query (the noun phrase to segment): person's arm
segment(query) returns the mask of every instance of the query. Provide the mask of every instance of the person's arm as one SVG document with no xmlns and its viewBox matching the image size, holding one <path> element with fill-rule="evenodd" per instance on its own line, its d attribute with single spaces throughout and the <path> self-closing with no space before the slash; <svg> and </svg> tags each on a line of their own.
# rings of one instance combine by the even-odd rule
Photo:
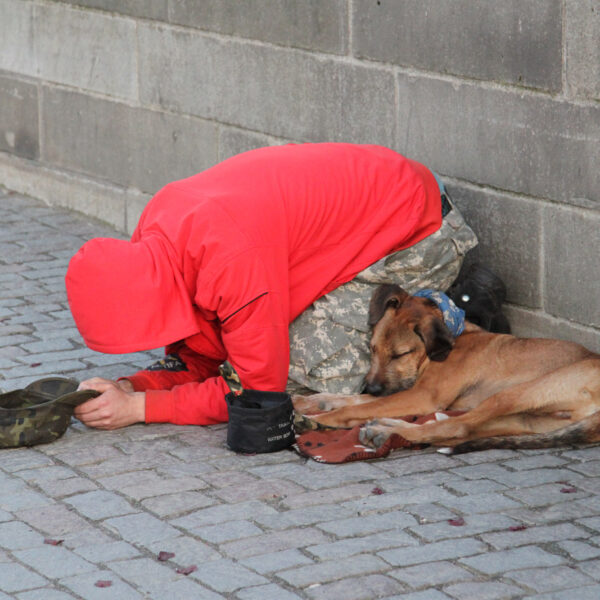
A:
<svg viewBox="0 0 600 600">
<path fill-rule="evenodd" d="M 244 307 L 222 324 L 222 340 L 228 352 L 228 359 L 236 370 L 245 388 L 267 391 L 281 391 L 285 389 L 289 364 L 288 324 L 276 315 L 282 311 L 274 294 L 265 294 Z M 225 396 L 230 390 L 221 376 L 215 376 L 200 383 L 194 382 L 176 386 L 169 390 L 146 390 L 145 417 L 146 422 L 165 422 L 204 425 L 228 421 L 228 415 Z"/>
</svg>

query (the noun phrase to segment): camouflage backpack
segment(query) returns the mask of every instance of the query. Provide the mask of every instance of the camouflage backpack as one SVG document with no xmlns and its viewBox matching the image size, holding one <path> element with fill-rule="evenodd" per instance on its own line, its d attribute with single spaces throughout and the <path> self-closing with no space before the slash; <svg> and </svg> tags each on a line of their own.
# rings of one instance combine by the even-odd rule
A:
<svg viewBox="0 0 600 600">
<path fill-rule="evenodd" d="M 0 448 L 27 446 L 51 442 L 63 435 L 70 423 L 74 408 L 80 404 L 100 394 L 93 390 L 77 391 L 78 384 L 77 380 L 55 377 L 51 377 L 35 381 L 23 389 L 0 394 Z"/>
</svg>

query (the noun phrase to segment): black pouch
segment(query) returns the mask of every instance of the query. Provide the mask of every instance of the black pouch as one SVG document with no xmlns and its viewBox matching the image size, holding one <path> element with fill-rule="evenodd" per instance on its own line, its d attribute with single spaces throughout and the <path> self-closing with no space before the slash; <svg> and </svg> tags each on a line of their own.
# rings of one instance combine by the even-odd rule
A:
<svg viewBox="0 0 600 600">
<path fill-rule="evenodd" d="M 234 452 L 251 453 L 264 453 L 282 450 L 292 445 L 295 441 L 293 426 L 293 406 L 290 395 L 284 392 L 271 392 L 252 390 L 245 390 L 241 393 L 229 393 L 225 397 L 228 406 L 229 418 L 227 437 L 227 444 Z"/>
</svg>

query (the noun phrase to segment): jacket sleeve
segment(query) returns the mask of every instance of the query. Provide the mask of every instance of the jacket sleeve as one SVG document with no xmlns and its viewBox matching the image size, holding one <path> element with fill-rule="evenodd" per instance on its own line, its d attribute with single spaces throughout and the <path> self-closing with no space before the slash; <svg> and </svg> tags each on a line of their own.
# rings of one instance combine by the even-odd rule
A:
<svg viewBox="0 0 600 600">
<path fill-rule="evenodd" d="M 221 325 L 221 338 L 230 362 L 237 372 L 244 388 L 268 391 L 283 391 L 286 385 L 289 363 L 288 310 L 287 295 L 280 293 L 267 283 L 262 263 L 251 251 L 229 262 L 219 273 L 206 278 L 211 284 L 202 286 L 203 294 L 200 300 L 204 309 L 215 314 Z M 218 374 L 218 361 L 213 366 L 213 372 L 203 381 L 199 379 L 173 386 L 170 390 L 146 389 L 146 422 L 169 422 L 179 424 L 211 424 L 228 421 L 228 415 L 225 397 L 229 390 L 224 380 Z M 287 283 L 287 270 L 283 278 Z"/>
</svg>

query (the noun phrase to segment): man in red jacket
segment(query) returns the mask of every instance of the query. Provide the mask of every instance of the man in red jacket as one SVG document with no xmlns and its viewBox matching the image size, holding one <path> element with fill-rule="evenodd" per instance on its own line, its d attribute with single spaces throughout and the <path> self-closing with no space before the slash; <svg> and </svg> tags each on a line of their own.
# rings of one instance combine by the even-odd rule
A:
<svg viewBox="0 0 600 600">
<path fill-rule="evenodd" d="M 95 377 L 80 385 L 103 393 L 77 408 L 75 415 L 88 426 L 111 429 L 139 422 L 168 422 L 180 424 L 211 424 L 227 421 L 226 384 L 218 374 L 218 366 L 226 359 L 233 365 L 246 389 L 284 391 L 289 367 L 289 324 L 317 299 L 353 279 L 355 275 L 388 254 L 409 247 L 438 230 L 442 224 L 440 190 L 433 174 L 422 165 L 381 146 L 324 143 L 266 147 L 238 155 L 190 178 L 168 184 L 148 204 L 130 241 L 97 238 L 87 242 L 71 260 L 65 281 L 70 307 L 82 338 L 91 349 L 108 353 L 127 353 L 167 346 L 163 363 L 116 382 Z"/>
</svg>

